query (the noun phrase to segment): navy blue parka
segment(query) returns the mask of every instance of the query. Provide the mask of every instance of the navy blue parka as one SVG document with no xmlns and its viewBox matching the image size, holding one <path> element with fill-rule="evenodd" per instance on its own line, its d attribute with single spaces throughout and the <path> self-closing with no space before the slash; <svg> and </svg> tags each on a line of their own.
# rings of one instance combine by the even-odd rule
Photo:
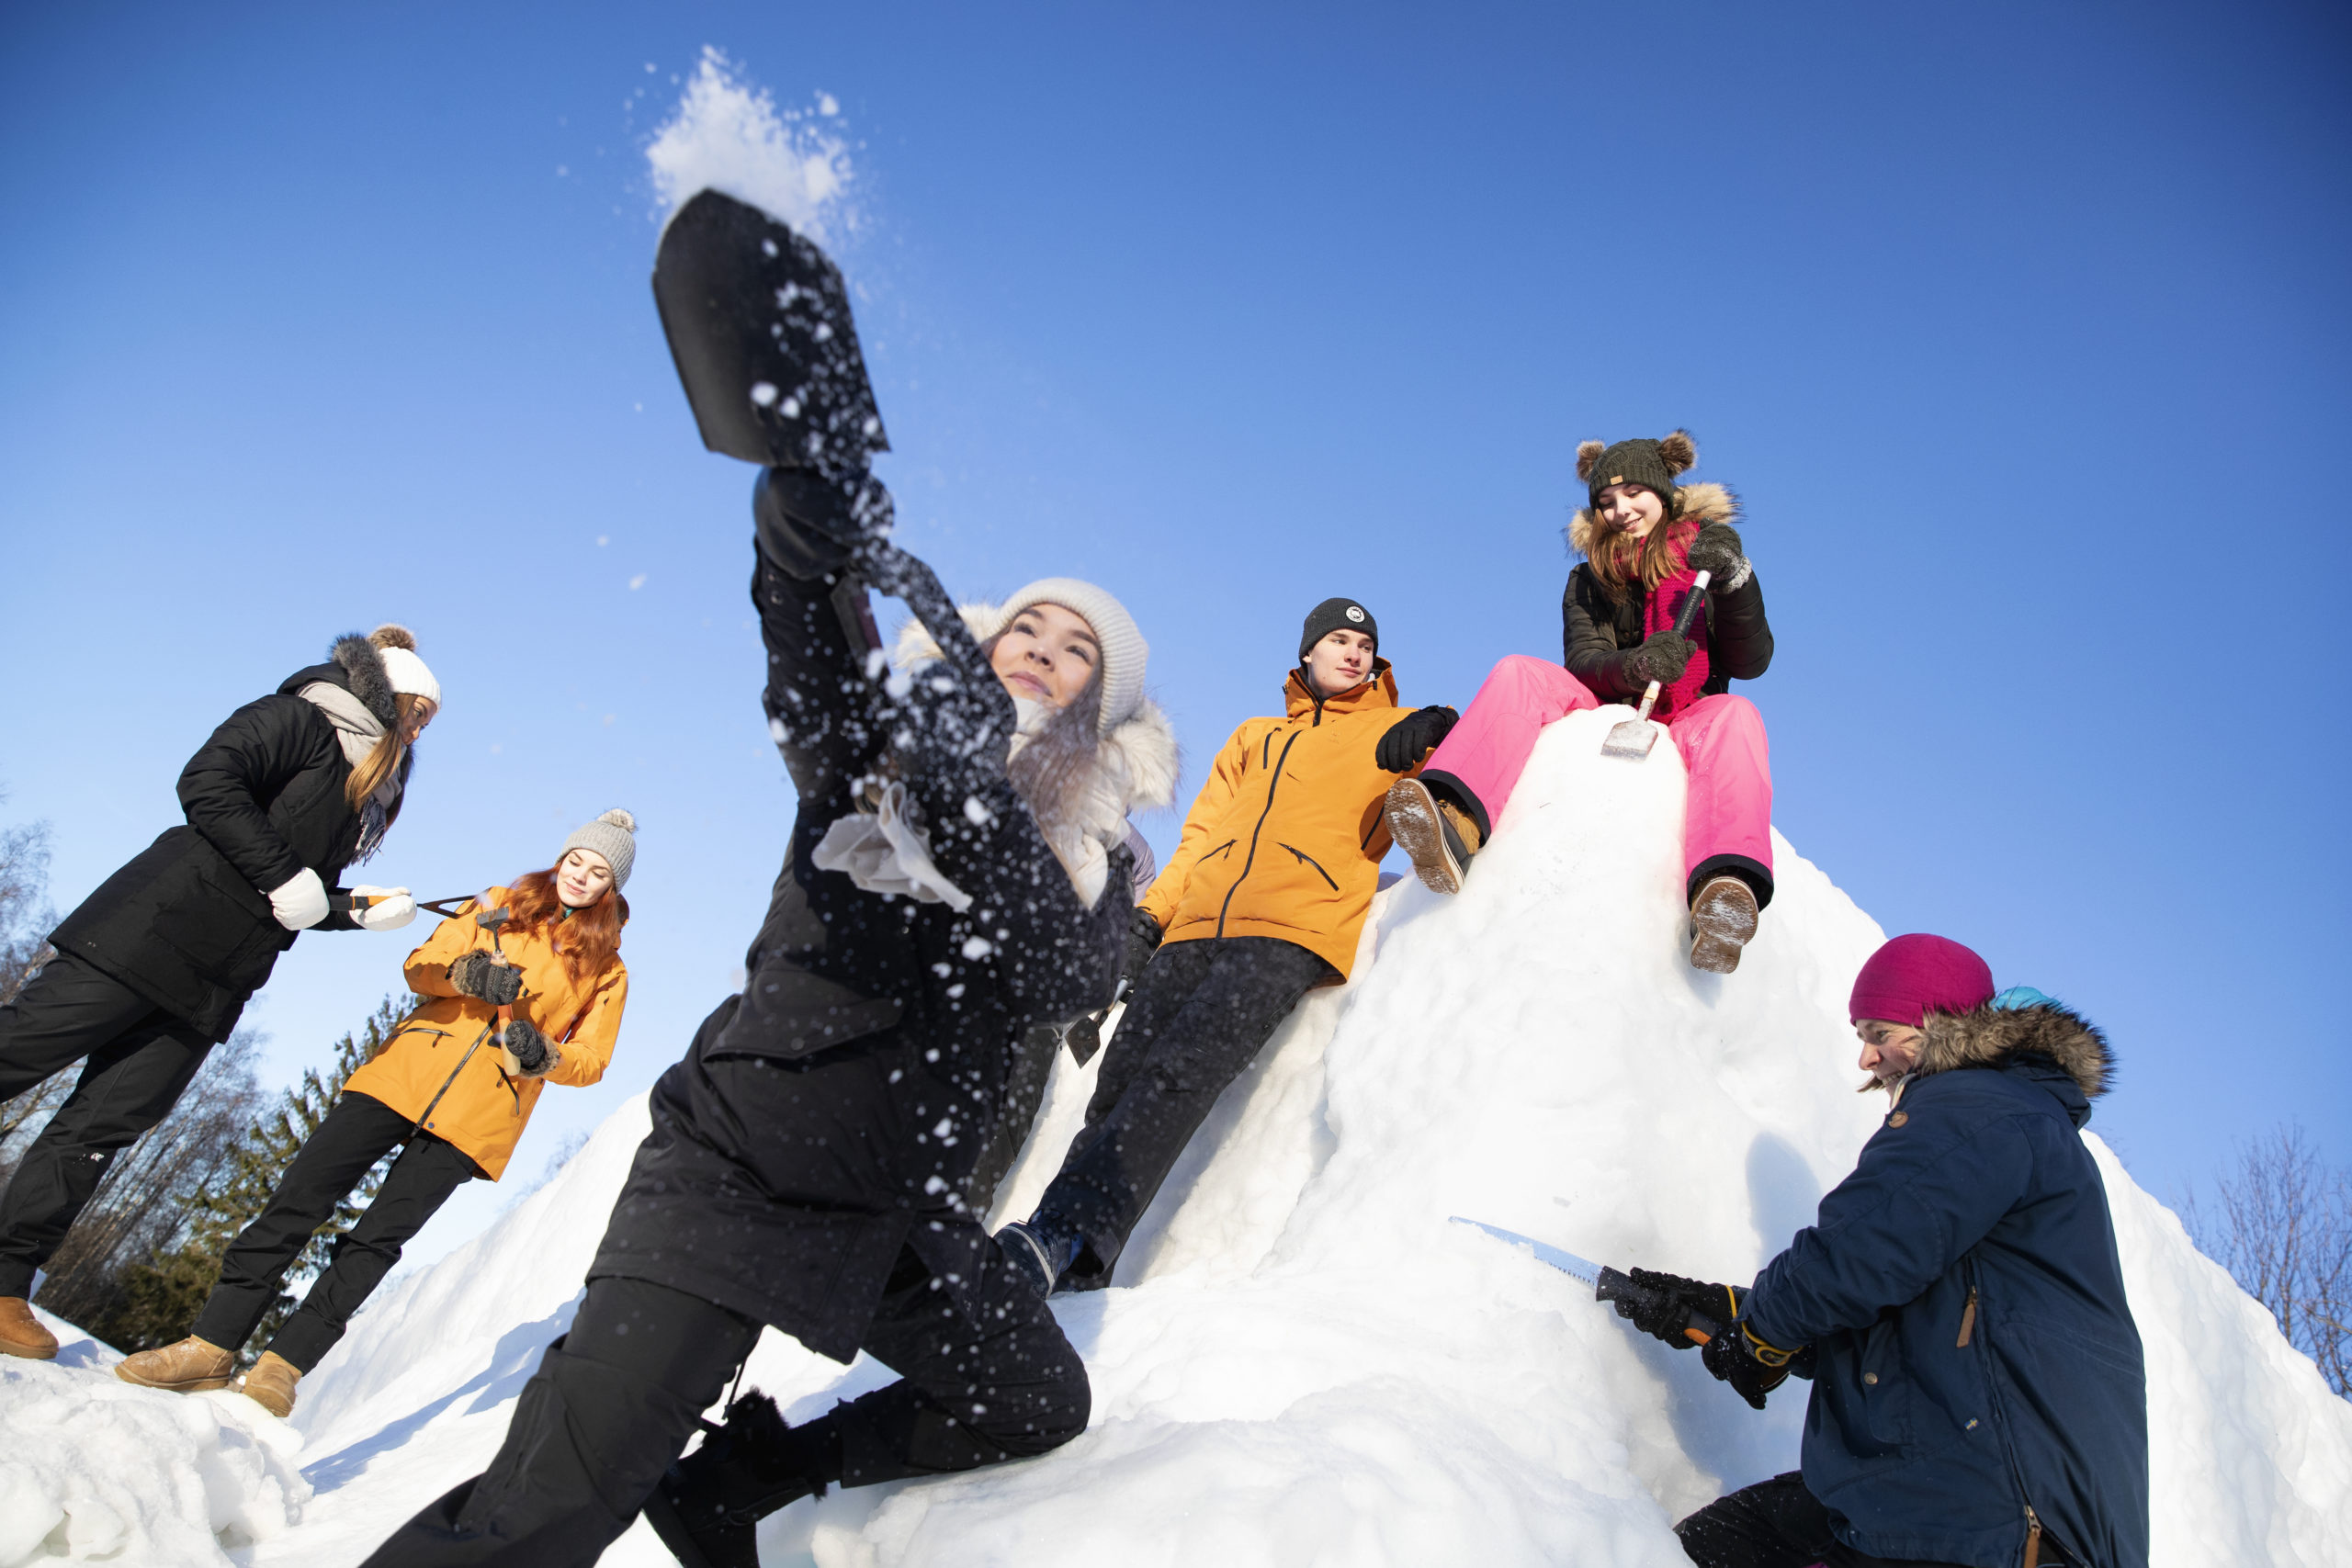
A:
<svg viewBox="0 0 2352 1568">
<path fill-rule="evenodd" d="M 1851 1174 L 1821 1201 L 1817 1221 L 1758 1274 L 1742 1316 L 1754 1337 L 1780 1348 L 1812 1347 L 1795 1369 L 1815 1378 L 1803 1443 L 1803 1476 L 1847 1545 L 1869 1555 L 2002 1568 L 2020 1563 L 2036 1524 L 2092 1568 L 2145 1568 L 2149 1552 L 2147 1434 L 2143 1353 L 2125 1293 L 2104 1183 L 2079 1134 L 2111 1063 L 2101 1035 L 2067 1009 L 2048 1002 L 2009 1011 L 1988 1005 L 1960 1015 L 1928 1014 L 1919 1060 Z"/>
</svg>

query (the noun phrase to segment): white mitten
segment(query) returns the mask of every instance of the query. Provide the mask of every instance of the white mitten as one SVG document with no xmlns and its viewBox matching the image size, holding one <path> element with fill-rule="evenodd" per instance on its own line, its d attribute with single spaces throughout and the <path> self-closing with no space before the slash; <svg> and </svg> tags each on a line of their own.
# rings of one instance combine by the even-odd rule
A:
<svg viewBox="0 0 2352 1568">
<path fill-rule="evenodd" d="M 415 919 L 419 908 L 407 887 L 386 888 L 362 885 L 349 889 L 356 899 L 363 897 L 374 900 L 366 908 L 355 908 L 353 920 L 363 929 L 373 931 L 393 931 L 406 926 Z"/>
<path fill-rule="evenodd" d="M 307 867 L 280 887 L 267 891 L 275 917 L 285 929 L 299 931 L 318 924 L 329 912 L 327 891 L 316 872 Z"/>
</svg>

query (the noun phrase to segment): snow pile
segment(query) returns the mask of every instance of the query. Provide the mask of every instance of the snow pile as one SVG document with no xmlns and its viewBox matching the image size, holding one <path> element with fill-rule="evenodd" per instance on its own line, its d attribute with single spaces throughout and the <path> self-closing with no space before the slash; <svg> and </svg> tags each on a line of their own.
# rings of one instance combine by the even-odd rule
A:
<svg viewBox="0 0 2352 1568">
<path fill-rule="evenodd" d="M 857 228 L 856 211 L 847 203 L 853 175 L 847 142 L 826 121 L 837 120 L 840 107 L 830 95 L 820 94 L 814 108 L 778 111 L 770 94 L 743 81 L 723 51 L 707 46 L 673 116 L 658 130 L 646 152 L 665 216 L 704 188 L 714 188 L 756 206 L 823 245 Z"/>
<path fill-rule="evenodd" d="M 62 1345 L 53 1362 L 0 1360 L 0 1568 L 65 1559 L 145 1564 L 229 1564 L 230 1551 L 284 1537 L 300 1519 L 311 1491 L 293 1467 L 300 1438 L 243 1395 L 227 1391 L 187 1397 L 137 1388 L 110 1375 L 119 1355 L 43 1313 Z"/>
<path fill-rule="evenodd" d="M 1815 869 L 1780 845 L 1780 892 L 1736 976 L 1698 975 L 1681 957 L 1680 759 L 1666 746 L 1637 766 L 1597 756 L 1614 709 L 1555 725 L 1462 897 L 1443 901 L 1408 882 L 1382 896 L 1353 985 L 1311 997 L 1224 1099 L 1136 1237 L 1113 1291 L 1056 1303 L 1093 1377 L 1094 1421 L 1085 1437 L 1040 1461 L 799 1503 L 763 1528 L 765 1561 L 825 1568 L 927 1564 L 1682 1564 L 1669 1522 L 1720 1493 L 1794 1465 L 1804 1391 L 1792 1383 L 1759 1416 L 1707 1377 L 1698 1359 L 1635 1335 L 1570 1280 L 1445 1217 L 1467 1213 L 1604 1260 L 1744 1281 L 1850 1167 L 1883 1101 L 1859 1094 L 1843 1002 L 1854 971 L 1882 933 Z M 253 1564 L 350 1565 L 417 1506 L 484 1466 L 544 1343 L 562 1331 L 646 1115 L 633 1100 L 552 1180 L 468 1247 L 382 1293 L 305 1386 L 295 1417 L 313 1499 L 300 1522 L 240 1555 Z M 2113 1201 L 2129 1288 L 2148 1350 L 2156 1563 L 2352 1564 L 2352 1410 L 2093 1138 Z M 865 1359 L 844 1371 L 770 1333 L 747 1372 L 803 1420 L 891 1375 Z M 1091 1075 L 1063 1062 L 1009 1208 L 1026 1206 L 1076 1127 Z M 642 1524 L 604 1558 L 609 1568 L 668 1563 Z M 216 1562 L 191 1548 L 146 1554 L 155 1563 Z"/>
</svg>

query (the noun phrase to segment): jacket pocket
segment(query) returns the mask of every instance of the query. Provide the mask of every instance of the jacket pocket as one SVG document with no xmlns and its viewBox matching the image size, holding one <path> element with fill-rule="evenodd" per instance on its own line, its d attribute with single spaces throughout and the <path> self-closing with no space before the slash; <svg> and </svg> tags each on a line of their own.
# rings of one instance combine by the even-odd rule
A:
<svg viewBox="0 0 2352 1568">
<path fill-rule="evenodd" d="M 1859 1369 L 1860 1394 L 1868 1436 L 1879 1446 L 1879 1452 L 1894 1452 L 1908 1447 L 1914 1440 L 1911 1379 L 1904 1364 L 1898 1323 L 1890 1315 L 1874 1324 L 1863 1339 Z"/>
<path fill-rule="evenodd" d="M 277 924 L 266 901 L 227 867 L 195 866 L 194 897 L 159 911 L 153 928 L 156 937 L 183 956 L 196 973 L 232 989 L 266 976 L 277 955 L 290 944 L 293 934 Z"/>
<path fill-rule="evenodd" d="M 1329 874 L 1313 857 L 1287 843 L 1281 843 L 1280 848 L 1286 851 L 1306 866 L 1311 868 L 1334 893 L 1340 891 L 1339 886 Z"/>
</svg>

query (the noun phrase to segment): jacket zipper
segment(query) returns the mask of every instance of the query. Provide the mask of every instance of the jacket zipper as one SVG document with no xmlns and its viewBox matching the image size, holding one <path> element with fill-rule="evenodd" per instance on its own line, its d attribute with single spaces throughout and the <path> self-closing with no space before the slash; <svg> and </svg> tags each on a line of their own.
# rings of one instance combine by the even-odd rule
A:
<svg viewBox="0 0 2352 1568">
<path fill-rule="evenodd" d="M 1299 734 L 1294 731 L 1285 743 L 1284 751 L 1273 765 L 1265 805 L 1253 829 L 1251 846 L 1241 870 L 1221 905 L 1216 935 L 1220 938 L 1224 937 L 1226 920 L 1232 898 L 1253 867 L 1256 850 L 1264 821 L 1270 813 L 1280 783 L 1282 768 Z"/>
<path fill-rule="evenodd" d="M 2028 1529 L 2020 1568 L 2038 1568 L 2042 1525 L 2030 1500 L 2011 1440 L 2006 1411 L 2000 1401 L 1996 1384 L 1988 1365 L 1984 1371 L 1987 1397 L 2001 1440 L 2004 1457 L 2021 1502 Z M 1965 1345 L 1973 1340 L 1978 1292 L 1973 1258 L 1966 1264 L 1970 1280 L 1970 1294 L 1958 1343 Z"/>
<path fill-rule="evenodd" d="M 1966 1348 L 1972 1341 L 1978 1306 L 1978 1293 L 1976 1286 L 1972 1283 L 1964 1310 L 1962 1325 L 1955 1343 L 1957 1348 Z"/>
<path fill-rule="evenodd" d="M 452 1069 L 443 1084 L 417 1119 L 415 1124 L 419 1130 L 428 1130 L 426 1125 L 433 1112 L 454 1082 L 456 1077 L 492 1032 L 493 1022 L 485 1022 L 481 1033 Z"/>
<path fill-rule="evenodd" d="M 1278 843 L 1280 847 L 1291 852 L 1300 862 L 1315 869 L 1317 873 L 1335 892 L 1339 891 L 1339 886 L 1325 869 L 1310 856 L 1288 843 Z"/>
</svg>

